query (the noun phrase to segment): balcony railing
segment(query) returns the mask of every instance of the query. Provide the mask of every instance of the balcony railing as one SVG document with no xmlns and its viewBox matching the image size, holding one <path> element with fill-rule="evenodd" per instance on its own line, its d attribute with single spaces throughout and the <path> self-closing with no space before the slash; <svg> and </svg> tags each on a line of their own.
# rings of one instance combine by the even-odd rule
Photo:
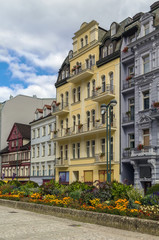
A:
<svg viewBox="0 0 159 240">
<path fill-rule="evenodd" d="M 123 114 L 123 118 L 122 119 L 123 121 L 121 122 L 126 123 L 133 122 L 134 120 L 134 113 L 129 112 L 131 113 L 129 114 Z"/>
<path fill-rule="evenodd" d="M 53 131 L 52 134 L 53 135 L 52 138 L 57 138 L 71 136 L 79 134 L 89 133 L 94 132 L 100 130 L 104 130 L 106 129 L 106 125 L 104 122 L 103 124 L 101 120 L 97 121 L 99 120 L 92 122 L 91 121 L 84 124 L 75 125 L 75 126 L 68 128 L 64 128 L 57 131 Z M 116 128 L 116 119 L 113 119 L 112 123 L 111 121 L 111 127 L 112 129 Z"/>
<path fill-rule="evenodd" d="M 55 161 L 55 166 L 68 166 L 68 160 L 66 159 L 61 158 L 57 158 Z"/>
<path fill-rule="evenodd" d="M 123 152 L 122 156 L 124 157 L 122 158 L 130 158 L 131 157 L 131 153 L 132 149 L 124 149 Z"/>
<path fill-rule="evenodd" d="M 131 152 L 131 157 L 141 156 L 141 157 L 145 156 L 143 157 L 147 156 L 156 155 L 158 151 L 158 148 L 153 146 L 142 146 L 144 147 L 140 150 L 137 148 L 133 149 Z"/>
<path fill-rule="evenodd" d="M 110 99 L 114 98 L 115 92 L 115 86 L 110 84 L 108 84 L 106 85 L 97 87 L 96 89 L 92 91 L 92 99 L 95 100 L 99 101 L 105 99 Z"/>
<path fill-rule="evenodd" d="M 56 113 L 57 114 L 61 112 L 61 113 L 64 112 L 69 112 L 69 106 L 68 102 L 58 102 L 54 103 L 54 104 L 52 108 L 53 113 Z"/>
<path fill-rule="evenodd" d="M 86 64 L 82 64 L 84 65 L 78 65 L 73 67 L 71 71 L 70 78 L 68 81 L 70 82 L 74 82 L 75 83 L 79 81 L 84 78 L 91 77 L 93 75 L 94 71 L 93 72 L 94 66 L 95 65 Z"/>
<path fill-rule="evenodd" d="M 123 84 L 123 90 L 125 90 L 131 88 L 135 86 L 134 79 L 129 79 L 131 80 L 124 81 Z"/>
<path fill-rule="evenodd" d="M 152 108 L 150 111 L 150 115 L 157 118 L 159 117 L 159 108 L 155 107 L 157 108 Z"/>
<path fill-rule="evenodd" d="M 100 154 L 96 154 L 95 157 L 95 163 L 105 163 L 106 165 L 106 155 L 107 153 L 98 153 Z M 115 160 L 114 159 L 114 153 L 111 153 L 111 161 Z M 109 160 L 109 151 L 108 153 L 108 158 Z"/>
</svg>

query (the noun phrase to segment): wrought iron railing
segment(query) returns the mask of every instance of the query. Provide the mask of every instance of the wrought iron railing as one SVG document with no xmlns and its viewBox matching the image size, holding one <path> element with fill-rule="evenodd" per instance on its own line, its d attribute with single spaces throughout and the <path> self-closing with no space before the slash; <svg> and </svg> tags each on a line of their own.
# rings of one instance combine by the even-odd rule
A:
<svg viewBox="0 0 159 240">
<path fill-rule="evenodd" d="M 107 153 L 98 153 L 100 154 L 96 154 L 95 157 L 95 162 L 98 163 L 102 162 L 106 163 L 106 157 Z M 114 152 L 111 152 L 110 157 L 111 155 L 111 161 L 114 161 L 114 155 L 115 157 Z M 109 151 L 108 153 L 108 160 L 109 158 Z"/>
<path fill-rule="evenodd" d="M 121 122 L 126 123 L 134 121 L 134 113 L 129 112 L 131 113 L 129 114 L 123 114 L 123 118 L 122 119 L 123 121 Z"/>
<path fill-rule="evenodd" d="M 80 64 L 75 66 L 71 69 L 70 77 L 73 77 L 79 74 L 86 72 L 88 70 L 89 70 L 93 71 L 94 67 L 94 65 L 90 64 L 81 64 L 83 65 Z"/>
<path fill-rule="evenodd" d="M 53 113 L 64 110 L 65 109 L 69 107 L 69 106 L 68 102 L 55 102 L 52 107 L 52 109 Z"/>
<path fill-rule="evenodd" d="M 105 84 L 107 85 L 100 86 L 93 90 L 92 91 L 92 98 L 97 97 L 103 94 L 113 94 L 114 96 L 115 92 L 115 86 L 110 84 Z"/>
<path fill-rule="evenodd" d="M 123 84 L 123 90 L 128 89 L 135 86 L 135 84 L 134 79 L 129 79 L 131 80 L 124 81 Z"/>
<path fill-rule="evenodd" d="M 129 149 L 124 149 L 123 152 L 122 156 L 124 157 L 122 158 L 127 158 L 131 157 L 131 150 L 133 149 L 127 148 Z"/>
</svg>

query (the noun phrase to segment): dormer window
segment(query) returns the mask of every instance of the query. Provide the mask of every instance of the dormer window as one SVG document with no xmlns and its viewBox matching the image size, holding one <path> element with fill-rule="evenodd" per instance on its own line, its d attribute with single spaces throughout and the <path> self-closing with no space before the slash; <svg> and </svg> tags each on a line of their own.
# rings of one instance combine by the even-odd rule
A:
<svg viewBox="0 0 159 240">
<path fill-rule="evenodd" d="M 85 45 L 89 44 L 88 43 L 88 36 L 86 34 L 85 39 Z"/>
<path fill-rule="evenodd" d="M 83 38 L 81 38 L 81 48 L 83 48 L 84 43 L 83 42 Z"/>
<path fill-rule="evenodd" d="M 46 107 L 44 110 L 44 117 L 45 117 L 47 112 Z"/>
<path fill-rule="evenodd" d="M 145 35 L 149 34 L 150 30 L 149 27 L 149 23 L 146 23 L 144 26 L 144 35 Z"/>
<path fill-rule="evenodd" d="M 114 44 L 110 43 L 108 49 L 108 55 L 112 54 L 113 52 L 113 45 Z"/>
<path fill-rule="evenodd" d="M 111 26 L 111 36 L 115 35 L 116 33 L 116 23 L 113 23 Z"/>
<path fill-rule="evenodd" d="M 107 48 L 106 45 L 103 49 L 103 58 L 107 56 Z"/>
<path fill-rule="evenodd" d="M 62 71 L 62 80 L 65 79 L 65 71 Z"/>
</svg>

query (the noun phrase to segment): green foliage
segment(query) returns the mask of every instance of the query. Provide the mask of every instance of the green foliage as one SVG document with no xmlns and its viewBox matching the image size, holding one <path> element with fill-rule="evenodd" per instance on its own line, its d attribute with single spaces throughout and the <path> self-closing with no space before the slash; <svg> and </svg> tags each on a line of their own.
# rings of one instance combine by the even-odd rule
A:
<svg viewBox="0 0 159 240">
<path fill-rule="evenodd" d="M 14 189 L 18 188 L 14 185 L 10 185 L 8 182 L 7 184 L 0 186 L 0 191 L 3 193 L 1 194 L 11 193 Z"/>
<path fill-rule="evenodd" d="M 55 182 L 54 180 L 49 181 L 51 182 L 47 182 L 41 185 L 40 187 L 40 191 L 42 194 L 43 195 L 48 194 L 52 195 L 56 194 L 55 195 L 59 194 L 60 195 L 62 191 L 62 189 L 66 186 L 62 186 L 64 185 L 57 183 L 59 182 Z"/>
<path fill-rule="evenodd" d="M 35 188 L 39 187 L 38 183 L 37 183 L 33 181 L 29 181 L 25 183 L 25 186 L 29 188 Z"/>
<path fill-rule="evenodd" d="M 135 188 L 131 188 L 131 189 L 127 191 L 128 199 L 134 201 L 140 201 L 141 202 L 142 198 L 143 200 L 144 194 L 143 190 L 142 190 Z"/>
<path fill-rule="evenodd" d="M 13 186 L 19 187 L 23 184 L 22 183 L 16 180 L 13 180 L 8 183 L 11 185 L 15 185 Z"/>
<path fill-rule="evenodd" d="M 68 186 L 68 192 L 72 192 L 78 190 L 79 190 L 83 191 L 88 189 L 92 189 L 92 186 L 88 186 L 87 184 L 77 181 L 74 182 L 69 185 Z"/>
<path fill-rule="evenodd" d="M 154 193 L 159 192 L 159 184 L 156 184 L 151 187 L 149 188 L 148 189 L 146 193 L 146 195 L 149 195 Z"/>
<path fill-rule="evenodd" d="M 149 194 L 151 195 L 147 195 L 142 199 L 141 203 L 144 205 L 159 205 L 159 195 L 157 194 Z"/>
<path fill-rule="evenodd" d="M 4 182 L 4 181 L 0 180 L 0 186 L 7 184 Z"/>
<path fill-rule="evenodd" d="M 82 197 L 81 196 L 82 191 L 80 190 L 77 190 L 70 192 L 69 197 L 73 198 L 74 200 L 78 200 Z"/>
<path fill-rule="evenodd" d="M 127 199 L 129 198 L 127 192 L 132 189 L 132 186 L 130 185 L 123 184 L 116 181 L 115 180 L 112 184 L 111 193 L 111 197 L 113 200 L 122 199 Z"/>
</svg>

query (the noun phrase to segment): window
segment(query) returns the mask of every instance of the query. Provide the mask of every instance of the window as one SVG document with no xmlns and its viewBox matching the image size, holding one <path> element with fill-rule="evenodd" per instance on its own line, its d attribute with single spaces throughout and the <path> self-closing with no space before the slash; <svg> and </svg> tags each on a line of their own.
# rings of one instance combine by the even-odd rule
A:
<svg viewBox="0 0 159 240">
<path fill-rule="evenodd" d="M 83 38 L 81 38 L 81 47 L 82 49 L 84 44 L 83 43 Z"/>
<path fill-rule="evenodd" d="M 59 183 L 66 184 L 70 183 L 69 182 L 69 172 L 59 172 Z"/>
<path fill-rule="evenodd" d="M 68 157 L 68 145 L 65 145 L 65 158 L 67 161 Z"/>
<path fill-rule="evenodd" d="M 95 55 L 93 55 L 92 58 L 92 65 L 95 65 Z"/>
<path fill-rule="evenodd" d="M 37 176 L 39 176 L 39 166 L 37 166 Z"/>
<path fill-rule="evenodd" d="M 75 131 L 76 125 L 76 116 L 73 116 L 73 131 Z"/>
<path fill-rule="evenodd" d="M 91 97 L 90 96 L 90 82 L 88 82 L 87 85 L 87 98 Z"/>
<path fill-rule="evenodd" d="M 113 93 L 113 73 L 112 71 L 109 75 L 110 81 L 110 92 Z"/>
<path fill-rule="evenodd" d="M 131 113 L 127 115 L 129 116 L 128 117 L 130 121 L 133 121 L 134 119 L 134 110 L 135 112 L 134 105 L 134 98 L 130 98 L 132 99 L 128 99 L 128 105 L 129 111 L 127 111 Z"/>
<path fill-rule="evenodd" d="M 115 35 L 116 33 L 116 24 L 114 23 L 112 23 L 111 28 L 111 36 Z"/>
<path fill-rule="evenodd" d="M 107 56 L 107 47 L 106 45 L 103 49 L 103 58 Z"/>
<path fill-rule="evenodd" d="M 113 160 L 113 137 L 111 137 L 110 148 L 111 146 L 110 152 L 111 160 Z"/>
<path fill-rule="evenodd" d="M 105 139 L 101 139 L 101 147 L 102 153 L 105 153 Z"/>
<path fill-rule="evenodd" d="M 47 109 L 45 107 L 44 112 L 44 117 L 46 117 L 47 113 Z"/>
<path fill-rule="evenodd" d="M 92 113 L 92 126 L 95 127 L 95 110 L 93 108 Z"/>
<path fill-rule="evenodd" d="M 14 141 L 12 141 L 11 144 L 12 148 L 14 148 Z"/>
<path fill-rule="evenodd" d="M 73 103 L 77 102 L 76 101 L 76 89 L 74 87 L 73 92 Z"/>
<path fill-rule="evenodd" d="M 134 75 L 134 65 L 133 65 L 129 67 L 128 68 L 128 76 L 129 76 L 133 77 Z"/>
<path fill-rule="evenodd" d="M 90 141 L 87 141 L 86 143 L 86 147 L 87 157 L 90 157 Z"/>
<path fill-rule="evenodd" d="M 144 110 L 149 109 L 149 91 L 145 91 L 144 93 L 143 91 L 143 108 Z"/>
<path fill-rule="evenodd" d="M 105 92 L 106 85 L 105 80 L 105 75 L 104 75 L 101 77 L 102 81 L 102 92 Z"/>
<path fill-rule="evenodd" d="M 42 145 L 42 157 L 46 156 L 45 155 L 45 145 Z"/>
<path fill-rule="evenodd" d="M 43 164 L 42 169 L 42 176 L 45 176 L 45 166 Z"/>
<path fill-rule="evenodd" d="M 144 35 L 147 35 L 149 32 L 149 23 L 146 23 L 144 26 Z"/>
<path fill-rule="evenodd" d="M 32 158 L 35 158 L 35 147 L 32 147 Z"/>
<path fill-rule="evenodd" d="M 79 123 L 77 123 L 79 127 L 80 123 L 80 114 L 78 114 L 77 117 L 77 122 Z"/>
<path fill-rule="evenodd" d="M 80 143 L 77 143 L 77 157 L 79 160 L 80 156 Z"/>
<path fill-rule="evenodd" d="M 62 71 L 62 79 L 65 79 L 66 73 L 65 71 Z"/>
<path fill-rule="evenodd" d="M 91 112 L 87 111 L 87 130 L 91 129 L 90 128 L 90 113 Z"/>
<path fill-rule="evenodd" d="M 68 118 L 66 118 L 66 129 L 68 129 Z"/>
<path fill-rule="evenodd" d="M 149 56 L 150 55 L 147 55 L 142 58 L 143 60 L 143 72 L 144 74 L 150 71 L 149 67 L 150 69 Z"/>
<path fill-rule="evenodd" d="M 143 142 L 144 146 L 149 146 L 149 129 L 144 129 L 143 132 Z"/>
<path fill-rule="evenodd" d="M 48 126 L 48 134 L 49 136 L 52 130 L 52 127 L 50 123 Z"/>
<path fill-rule="evenodd" d="M 56 155 L 56 143 L 54 143 L 54 155 Z"/>
<path fill-rule="evenodd" d="M 63 159 L 63 146 L 61 144 L 60 149 L 60 157 L 62 161 Z"/>
<path fill-rule="evenodd" d="M 106 170 L 99 170 L 99 182 L 103 182 L 107 181 L 107 174 Z"/>
<path fill-rule="evenodd" d="M 92 91 L 95 92 L 95 79 L 93 79 L 92 82 Z"/>
<path fill-rule="evenodd" d="M 77 89 L 77 100 L 80 101 L 80 85 Z"/>
<path fill-rule="evenodd" d="M 75 158 L 75 144 L 72 144 L 72 156 L 74 160 Z"/>
<path fill-rule="evenodd" d="M 48 147 L 48 156 L 51 156 L 51 144 L 49 142 Z"/>
<path fill-rule="evenodd" d="M 42 129 L 42 133 L 44 134 L 41 135 L 45 136 L 46 134 L 46 129 L 45 125 Z"/>
<path fill-rule="evenodd" d="M 61 120 L 61 131 L 63 128 L 63 120 Z"/>
<path fill-rule="evenodd" d="M 85 45 L 89 44 L 88 43 L 88 36 L 86 34 L 85 39 Z"/>
<path fill-rule="evenodd" d="M 40 136 L 40 128 L 38 128 L 37 131 L 37 138 L 41 137 Z"/>
<path fill-rule="evenodd" d="M 65 93 L 66 97 L 66 106 L 68 106 L 69 98 L 69 93 L 67 92 Z"/>
<path fill-rule="evenodd" d="M 91 170 L 87 171 L 84 171 L 84 182 L 88 184 L 92 184 L 93 182 L 93 171 Z"/>
<path fill-rule="evenodd" d="M 134 133 L 132 133 L 128 135 L 129 143 L 129 145 L 128 143 L 129 148 L 134 149 L 135 148 L 135 144 Z"/>
<path fill-rule="evenodd" d="M 64 106 L 64 98 L 62 93 L 61 95 L 61 106 L 62 110 Z"/>
<path fill-rule="evenodd" d="M 35 139 L 35 130 L 36 129 L 32 130 L 32 139 Z"/>
<path fill-rule="evenodd" d="M 37 147 L 37 157 L 39 157 L 40 153 L 40 149 L 38 145 Z"/>
<path fill-rule="evenodd" d="M 35 176 L 35 167 L 33 165 L 32 170 L 32 175 Z"/>
<path fill-rule="evenodd" d="M 92 157 L 96 156 L 95 155 L 95 140 L 93 140 L 92 139 L 91 144 L 92 150 L 91 148 L 92 152 Z"/>
<path fill-rule="evenodd" d="M 48 165 L 48 175 L 51 176 L 51 165 Z"/>
<path fill-rule="evenodd" d="M 112 54 L 113 52 L 113 44 L 111 42 L 108 47 L 108 55 Z"/>
</svg>

